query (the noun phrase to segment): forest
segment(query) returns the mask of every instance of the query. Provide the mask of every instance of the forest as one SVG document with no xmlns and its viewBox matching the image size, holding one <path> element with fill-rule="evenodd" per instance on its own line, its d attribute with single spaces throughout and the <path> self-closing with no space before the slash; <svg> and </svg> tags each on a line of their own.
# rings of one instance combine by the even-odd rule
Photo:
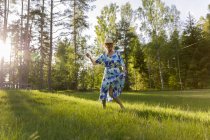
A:
<svg viewBox="0 0 210 140">
<path fill-rule="evenodd" d="M 97 18 L 97 23 L 94 27 L 95 40 L 89 44 L 91 34 L 87 34 L 91 23 L 88 22 L 88 13 L 95 8 L 94 0 L 0 0 L 0 28 L 1 32 L 0 37 L 0 88 L 24 89 L 73 90 L 92 90 L 100 88 L 104 67 L 100 65 L 93 66 L 85 55 L 88 51 L 96 58 L 104 51 L 102 46 L 107 35 L 114 40 L 115 49 L 121 52 L 128 72 L 126 76 L 126 80 L 124 90 L 147 90 L 151 89 L 164 90 L 175 90 L 210 88 L 210 4 L 205 6 L 208 11 L 205 17 L 201 17 L 197 20 L 189 13 L 185 21 L 180 21 L 180 12 L 175 5 L 166 5 L 162 0 L 139 0 L 143 4 L 138 8 L 134 10 L 129 2 L 121 6 L 114 3 L 104 6 Z M 9 54 L 6 55 L 4 49 L 10 46 Z"/>
</svg>

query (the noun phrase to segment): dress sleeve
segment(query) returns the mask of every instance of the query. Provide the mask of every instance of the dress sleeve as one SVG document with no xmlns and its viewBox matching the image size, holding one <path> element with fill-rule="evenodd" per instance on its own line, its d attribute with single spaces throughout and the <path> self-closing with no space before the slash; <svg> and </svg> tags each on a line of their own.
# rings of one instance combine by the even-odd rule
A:
<svg viewBox="0 0 210 140">
<path fill-rule="evenodd" d="M 95 61 L 97 64 L 101 64 L 104 63 L 104 55 L 103 54 L 99 56 Z"/>
<path fill-rule="evenodd" d="M 119 57 L 119 59 L 121 66 L 123 66 L 124 68 L 125 64 L 120 52 L 117 52 Z"/>
</svg>

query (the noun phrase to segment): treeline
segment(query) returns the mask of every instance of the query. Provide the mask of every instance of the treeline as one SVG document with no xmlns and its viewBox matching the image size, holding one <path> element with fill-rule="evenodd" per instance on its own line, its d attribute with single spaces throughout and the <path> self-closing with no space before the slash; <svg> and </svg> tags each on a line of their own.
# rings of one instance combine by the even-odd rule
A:
<svg viewBox="0 0 210 140">
<path fill-rule="evenodd" d="M 126 82 L 125 89 L 130 90 L 155 89 L 177 89 L 200 88 L 209 88 L 210 82 L 210 5 L 205 7 L 209 9 L 206 17 L 202 17 L 197 21 L 189 14 L 186 21 L 180 21 L 180 13 L 175 6 L 167 6 L 160 0 L 141 0 L 142 4 L 138 9 L 132 9 L 130 2 L 120 7 L 114 3 L 104 7 L 97 19 L 97 24 L 95 28 L 96 39 L 93 45 L 88 45 L 89 36 L 84 35 L 84 31 L 88 29 L 90 23 L 87 22 L 87 13 L 94 7 L 93 0 L 64 0 L 58 1 L 50 0 L 34 1 L 26 0 L 28 1 L 19 0 L 10 2 L 5 0 L 0 3 L 0 13 L 2 18 L 0 19 L 1 35 L 2 40 L 6 42 L 6 38 L 11 38 L 13 51 L 9 62 L 4 62 L 3 58 L 1 59 L 0 76 L 0 82 L 1 86 L 6 82 L 11 84 L 13 88 L 18 85 L 19 88 L 24 88 L 29 86 L 38 89 L 56 89 L 60 90 L 71 89 L 79 89 L 84 90 L 100 88 L 103 72 L 103 67 L 99 66 L 92 66 L 84 54 L 89 51 L 96 57 L 103 52 L 103 43 L 106 36 L 111 37 L 115 42 L 116 50 L 121 51 L 128 71 L 126 78 Z M 10 17 L 15 17 L 14 20 L 8 20 Z"/>
</svg>

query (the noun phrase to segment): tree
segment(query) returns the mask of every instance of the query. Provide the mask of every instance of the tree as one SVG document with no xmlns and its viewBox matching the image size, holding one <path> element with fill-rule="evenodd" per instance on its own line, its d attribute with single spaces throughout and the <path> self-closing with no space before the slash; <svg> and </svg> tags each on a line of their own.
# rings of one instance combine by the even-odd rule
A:
<svg viewBox="0 0 210 140">
<path fill-rule="evenodd" d="M 178 89 L 178 88 L 182 90 L 183 89 L 182 84 L 182 80 L 180 68 L 180 46 L 181 48 L 180 43 L 180 41 L 179 32 L 175 29 L 173 33 L 171 34 L 170 39 L 168 44 L 169 44 L 168 56 L 166 57 L 170 58 L 168 60 L 168 67 L 170 72 L 169 73 L 169 78 L 168 85 L 169 83 L 169 88 L 173 88 L 174 90 L 174 88 Z"/>
<path fill-rule="evenodd" d="M 38 77 L 39 79 L 37 83 L 35 84 L 38 84 L 39 89 L 47 88 L 47 78 L 49 59 L 50 46 L 49 27 L 49 19 L 47 13 L 47 9 L 46 9 L 44 1 L 40 2 L 41 1 L 37 1 L 38 3 L 36 4 L 40 7 L 36 8 L 38 7 L 36 6 L 32 8 L 30 13 L 32 20 L 31 29 L 30 29 L 32 33 L 31 34 L 32 38 L 31 42 L 31 46 L 30 50 L 31 50 L 32 59 L 31 68 L 35 67 L 32 65 L 35 65 L 40 68 L 35 72 L 39 75 Z M 30 80 L 32 81 L 36 81 L 37 79 L 37 77 L 35 77 L 32 75 L 31 74 Z M 31 71 L 33 70 L 32 68 Z"/>
<path fill-rule="evenodd" d="M 30 39 L 29 41 L 30 37 L 28 36 L 30 36 L 29 31 L 30 10 L 31 4 L 30 5 L 30 0 L 28 0 L 27 9 L 27 19 L 25 27 L 25 34 L 24 41 L 24 45 L 23 49 L 24 53 L 23 60 L 24 58 L 23 63 L 23 69 L 24 73 L 23 80 L 24 85 L 27 87 L 29 86 L 28 80 L 29 76 L 28 78 L 29 74 L 29 70 L 30 54 L 30 45 L 29 47 L 30 43 Z"/>
<path fill-rule="evenodd" d="M 137 35 L 138 34 L 134 34 L 134 36 L 131 40 L 129 44 L 130 52 L 131 59 L 129 64 L 130 68 L 130 72 L 132 76 L 130 78 L 132 82 L 131 87 L 133 88 L 131 89 L 137 90 L 144 89 L 148 88 L 149 83 L 148 85 L 148 72 L 147 65 L 145 61 L 145 57 L 142 47 L 143 49 L 143 44 L 141 44 L 139 39 Z"/>
<path fill-rule="evenodd" d="M 116 14 L 118 10 L 119 7 L 116 4 L 112 3 L 108 6 L 106 6 L 102 9 L 101 14 L 98 18 L 97 16 L 97 21 L 98 25 L 95 26 L 95 32 L 97 36 L 96 38 L 97 42 L 100 46 L 104 44 L 104 41 L 107 36 L 108 36 L 113 39 L 116 44 L 118 38 L 117 35 L 117 26 L 116 21 L 117 17 Z"/>
<path fill-rule="evenodd" d="M 14 85 L 18 84 L 19 76 L 20 76 L 19 73 L 19 55 L 20 47 L 19 49 L 20 44 L 19 46 L 20 38 L 20 20 L 18 20 L 16 21 L 11 24 L 10 24 L 8 28 L 9 28 L 10 36 L 13 47 L 11 54 L 11 59 L 14 61 L 11 61 L 10 70 L 9 78 L 9 82 L 13 84 L 12 88 L 13 86 L 13 88 L 17 87 Z"/>
<path fill-rule="evenodd" d="M 7 35 L 7 26 L 8 20 L 9 6 L 9 0 L 4 0 L 4 7 L 3 14 L 4 12 L 3 17 L 4 17 L 3 24 L 3 35 L 2 39 L 3 43 L 6 43 Z M 4 81 L 5 76 L 4 71 L 4 58 L 2 57 L 0 61 L 0 87 L 1 87 Z"/>
<path fill-rule="evenodd" d="M 74 76 L 75 76 L 73 81 L 74 83 L 74 88 L 77 89 L 78 85 L 78 74 L 79 70 L 78 59 L 78 52 L 80 45 L 79 47 L 78 43 L 80 39 L 79 35 L 84 29 L 88 28 L 87 18 L 86 12 L 88 12 L 91 8 L 92 7 L 88 4 L 90 3 L 94 1 L 95 0 L 70 0 L 66 2 L 69 3 L 70 8 L 64 11 L 66 13 L 63 15 L 67 15 L 67 13 L 69 18 L 70 16 L 70 24 L 65 24 L 68 25 L 70 27 L 70 31 L 72 36 L 72 43 L 74 47 L 74 67 L 73 67 L 75 74 L 74 72 Z M 63 1 L 64 3 L 65 3 L 65 1 Z"/>
<path fill-rule="evenodd" d="M 210 64 L 209 61 L 209 57 L 208 52 L 209 54 L 209 48 L 207 44 L 208 44 L 205 38 L 204 39 L 205 35 L 202 31 L 202 30 L 201 26 L 198 26 L 198 25 L 193 17 L 189 14 L 188 20 L 187 21 L 185 25 L 185 28 L 182 35 L 182 43 L 181 62 L 181 68 L 183 80 L 183 83 L 185 87 L 196 88 L 201 88 L 206 87 L 208 82 L 209 68 Z"/>
<path fill-rule="evenodd" d="M 141 26 L 140 28 L 142 32 L 144 31 L 148 36 L 153 43 L 154 47 L 153 49 L 156 49 L 156 53 L 158 64 L 159 73 L 161 85 L 161 89 L 164 89 L 164 82 L 162 66 L 161 59 L 161 54 L 160 50 L 161 44 L 158 43 L 158 37 L 159 37 L 164 34 L 165 31 L 167 26 L 172 20 L 169 10 L 169 7 L 165 6 L 165 4 L 160 0 L 142 0 L 142 6 L 144 7 L 140 7 L 138 10 L 139 16 L 142 21 Z M 149 65 L 151 65 L 150 60 L 147 60 Z"/>
<path fill-rule="evenodd" d="M 51 8 L 50 15 L 50 50 L 49 55 L 48 70 L 48 89 L 51 90 L 51 78 L 52 74 L 51 76 L 52 71 L 51 73 L 52 69 L 52 58 L 53 44 L 53 8 L 54 4 L 53 6 L 53 0 L 51 0 L 51 4 L 50 8 L 51 6 L 50 10 Z"/>
<path fill-rule="evenodd" d="M 122 40 L 121 41 L 121 44 L 123 47 L 125 59 L 125 65 L 127 70 L 127 74 L 125 78 L 125 89 L 128 90 L 130 89 L 129 71 L 128 67 L 129 59 L 130 50 L 131 50 L 129 45 L 131 40 L 134 36 L 134 34 L 132 30 L 133 15 L 133 11 L 131 7 L 130 3 L 127 3 L 121 7 L 121 13 L 120 11 L 121 19 L 118 24 L 118 39 Z"/>
<path fill-rule="evenodd" d="M 44 9 L 44 0 L 42 0 L 41 13 L 41 22 L 40 27 L 41 25 L 41 29 L 40 34 L 41 32 L 40 39 L 41 37 L 40 43 L 41 41 L 40 48 L 40 53 L 41 57 L 40 68 L 40 89 L 44 88 L 43 87 L 44 77 L 44 48 L 43 44 L 44 46 L 44 41 L 43 37 L 45 36 L 43 34 L 44 30 L 43 32 L 44 28 L 44 12 L 45 14 Z"/>
<path fill-rule="evenodd" d="M 72 58 L 73 50 L 74 50 L 70 43 L 67 39 L 63 41 L 61 41 L 59 42 L 57 47 L 56 49 L 55 58 L 55 62 L 53 76 L 53 82 L 52 87 L 56 89 L 66 89 L 73 88 L 71 84 L 72 76 L 73 78 L 72 70 L 72 68 L 71 70 L 73 64 L 70 66 L 68 62 L 69 61 L 73 62 L 73 56 Z"/>
</svg>

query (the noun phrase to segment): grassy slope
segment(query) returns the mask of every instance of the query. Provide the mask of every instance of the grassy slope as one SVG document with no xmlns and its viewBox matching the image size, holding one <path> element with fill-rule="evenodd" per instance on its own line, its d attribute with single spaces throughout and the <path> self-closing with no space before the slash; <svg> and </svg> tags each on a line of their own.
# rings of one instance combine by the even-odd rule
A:
<svg viewBox="0 0 210 140">
<path fill-rule="evenodd" d="M 172 139 L 196 139 L 210 139 L 210 90 L 200 90 L 186 91 L 181 93 L 172 91 L 156 92 L 124 93 L 121 97 L 125 104 L 126 108 L 126 112 L 119 112 L 119 107 L 114 103 L 109 103 L 106 110 L 103 110 L 99 101 L 97 101 L 98 97 L 98 93 L 89 93 L 59 92 L 55 94 L 48 93 L 44 93 L 37 91 L 4 91 L 0 91 L 0 140 L 20 140 L 31 139 L 54 140 L 87 139 L 132 139 Z"/>
</svg>

